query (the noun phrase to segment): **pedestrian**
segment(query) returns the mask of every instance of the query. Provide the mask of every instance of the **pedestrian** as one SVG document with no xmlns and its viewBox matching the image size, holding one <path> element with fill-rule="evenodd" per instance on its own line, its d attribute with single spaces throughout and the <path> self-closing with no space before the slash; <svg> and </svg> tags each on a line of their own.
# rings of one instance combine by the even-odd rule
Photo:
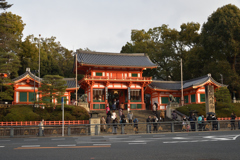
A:
<svg viewBox="0 0 240 160">
<path fill-rule="evenodd" d="M 172 118 L 175 122 L 176 121 L 178 117 L 176 112 L 177 111 L 173 110 L 172 114 Z"/>
<path fill-rule="evenodd" d="M 186 131 L 187 129 L 186 130 L 187 120 L 185 116 L 183 116 L 182 129 L 182 131 Z"/>
<path fill-rule="evenodd" d="M 217 118 L 215 115 L 212 115 L 212 127 L 213 131 L 214 129 L 218 130 L 217 125 L 218 125 Z"/>
<path fill-rule="evenodd" d="M 202 115 L 202 130 L 205 130 L 205 124 L 204 115 Z"/>
<path fill-rule="evenodd" d="M 112 119 L 115 119 L 116 117 L 115 109 L 114 111 L 113 109 L 112 115 Z"/>
<path fill-rule="evenodd" d="M 231 113 L 231 130 L 233 130 L 234 129 L 235 131 L 235 119 L 236 117 L 234 113 Z"/>
<path fill-rule="evenodd" d="M 147 130 L 150 134 L 151 132 L 151 123 L 152 121 L 151 116 L 148 116 L 147 121 L 146 119 L 147 125 L 147 129 L 149 130 Z"/>
<path fill-rule="evenodd" d="M 164 123 L 165 115 L 165 111 L 162 110 L 160 114 L 161 119 L 162 117 L 162 119 Z"/>
<path fill-rule="evenodd" d="M 40 127 L 38 128 L 41 128 L 42 134 L 43 137 L 44 135 L 44 119 L 42 119 L 42 120 L 38 126 Z M 40 136 L 40 129 L 39 131 L 38 136 Z"/>
<path fill-rule="evenodd" d="M 121 119 L 120 123 L 124 124 L 125 127 L 126 119 L 126 118 L 124 114 L 122 112 L 121 118 L 120 116 Z"/>
<path fill-rule="evenodd" d="M 123 110 L 121 109 L 119 109 L 119 117 L 121 117 L 123 113 Z"/>
<path fill-rule="evenodd" d="M 134 114 L 130 111 L 129 111 L 127 116 L 128 118 L 129 123 L 132 123 L 133 115 Z"/>
<path fill-rule="evenodd" d="M 152 120 L 153 124 L 153 128 L 154 126 L 153 131 L 153 132 L 157 133 L 157 125 L 158 119 L 155 115 Z"/>
<path fill-rule="evenodd" d="M 192 113 L 189 118 L 191 130 L 194 131 L 195 131 L 195 121 L 197 120 L 194 113 Z"/>
<path fill-rule="evenodd" d="M 118 119 L 116 118 L 114 119 L 113 120 L 113 134 L 117 134 L 117 125 L 118 121 L 117 123 Z"/>
<path fill-rule="evenodd" d="M 106 112 L 107 116 L 108 115 L 110 111 L 110 108 L 108 104 L 107 103 Z"/>
<path fill-rule="evenodd" d="M 134 125 L 134 129 L 135 133 L 138 133 L 138 119 L 136 117 L 133 121 Z"/>
<path fill-rule="evenodd" d="M 112 109 L 115 110 L 116 110 L 116 107 L 117 103 L 115 98 L 112 105 Z"/>
<path fill-rule="evenodd" d="M 157 109 L 157 105 L 158 106 L 156 101 L 154 101 L 153 108 L 152 106 L 153 112 L 156 116 Z"/>
<path fill-rule="evenodd" d="M 197 119 L 199 127 L 199 129 L 202 129 L 202 117 L 203 116 L 199 115 L 198 119 Z"/>
<path fill-rule="evenodd" d="M 106 121 L 104 117 L 103 115 L 100 121 L 101 127 L 100 126 L 102 132 L 103 130 L 105 133 L 106 129 Z"/>
</svg>

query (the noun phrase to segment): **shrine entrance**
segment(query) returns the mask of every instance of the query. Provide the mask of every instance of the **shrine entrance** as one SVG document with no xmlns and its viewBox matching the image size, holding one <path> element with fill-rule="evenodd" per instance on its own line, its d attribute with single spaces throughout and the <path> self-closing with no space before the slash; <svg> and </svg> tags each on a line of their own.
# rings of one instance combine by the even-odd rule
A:
<svg viewBox="0 0 240 160">
<path fill-rule="evenodd" d="M 109 89 L 108 92 L 108 102 L 110 107 L 111 107 L 114 101 L 115 98 L 117 102 L 117 109 L 119 109 L 120 105 L 124 105 L 124 107 L 124 109 L 126 105 L 124 104 L 127 104 L 127 100 L 125 99 L 128 97 L 125 96 L 127 92 L 127 90 L 125 89 Z"/>
</svg>

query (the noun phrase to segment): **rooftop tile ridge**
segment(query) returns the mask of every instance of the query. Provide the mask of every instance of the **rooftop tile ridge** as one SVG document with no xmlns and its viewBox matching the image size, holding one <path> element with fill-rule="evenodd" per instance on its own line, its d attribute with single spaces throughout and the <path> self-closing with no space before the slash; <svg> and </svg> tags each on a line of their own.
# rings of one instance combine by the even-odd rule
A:
<svg viewBox="0 0 240 160">
<path fill-rule="evenodd" d="M 204 75 L 204 76 L 199 77 L 187 80 L 183 81 L 183 83 L 189 82 L 203 78 L 205 78 L 210 77 L 208 75 Z"/>
<path fill-rule="evenodd" d="M 106 52 L 99 52 L 85 51 L 78 51 L 75 53 L 79 54 L 80 53 L 87 54 L 91 54 L 106 55 L 110 55 L 125 56 L 146 56 L 146 54 L 144 53 L 120 53 Z"/>
<path fill-rule="evenodd" d="M 75 78 L 64 78 L 64 80 L 75 80 Z"/>
<path fill-rule="evenodd" d="M 171 81 L 157 80 L 152 80 L 152 82 L 166 83 L 181 83 L 181 81 Z"/>
</svg>

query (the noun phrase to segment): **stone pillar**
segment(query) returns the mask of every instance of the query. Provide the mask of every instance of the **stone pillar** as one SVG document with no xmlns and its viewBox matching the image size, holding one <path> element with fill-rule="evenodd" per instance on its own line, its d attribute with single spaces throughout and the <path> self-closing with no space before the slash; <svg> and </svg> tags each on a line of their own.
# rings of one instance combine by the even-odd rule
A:
<svg viewBox="0 0 240 160">
<path fill-rule="evenodd" d="M 212 85 L 208 85 L 206 86 L 205 87 L 205 99 L 206 113 L 210 112 L 214 112 L 215 114 L 215 108 L 214 93 L 214 86 Z"/>
<path fill-rule="evenodd" d="M 98 113 L 91 112 L 93 113 L 89 113 L 91 114 L 91 118 L 89 119 L 90 127 L 90 133 L 91 135 L 95 135 L 96 131 L 95 130 L 96 125 L 98 125 L 98 132 L 97 130 L 99 136 L 100 130 L 100 124 L 99 126 L 100 122 L 100 118 L 98 118 Z"/>
</svg>

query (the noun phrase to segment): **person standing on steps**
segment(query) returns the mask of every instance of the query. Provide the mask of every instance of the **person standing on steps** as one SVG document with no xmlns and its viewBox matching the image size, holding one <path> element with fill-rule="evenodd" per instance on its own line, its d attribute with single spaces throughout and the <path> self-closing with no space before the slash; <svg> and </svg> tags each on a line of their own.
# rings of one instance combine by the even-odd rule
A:
<svg viewBox="0 0 240 160">
<path fill-rule="evenodd" d="M 130 111 L 129 111 L 127 116 L 128 118 L 129 124 L 133 123 L 132 122 L 133 117 L 133 113 Z"/>
<path fill-rule="evenodd" d="M 138 119 L 136 118 L 135 117 L 133 121 L 134 125 L 134 129 L 135 133 L 138 133 Z"/>
</svg>

